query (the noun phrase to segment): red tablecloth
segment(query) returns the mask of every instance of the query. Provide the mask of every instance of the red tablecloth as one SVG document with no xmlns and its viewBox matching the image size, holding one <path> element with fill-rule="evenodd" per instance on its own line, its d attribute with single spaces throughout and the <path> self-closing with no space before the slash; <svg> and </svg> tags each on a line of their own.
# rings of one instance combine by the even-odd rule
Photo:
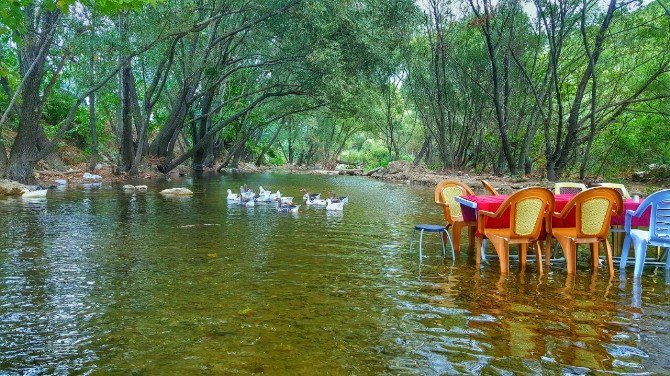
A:
<svg viewBox="0 0 670 376">
<path fill-rule="evenodd" d="M 481 196 L 469 195 L 462 198 L 477 204 L 477 210 L 481 210 L 495 212 L 500 206 L 509 196 L 504 195 L 494 196 L 487 195 Z M 624 199 L 624 213 L 612 217 L 611 224 L 623 226 L 625 219 L 625 210 L 636 210 L 642 201 L 636 202 L 632 199 Z M 509 228 L 509 210 L 497 219 L 487 219 L 485 226 L 488 228 Z M 553 219 L 552 226 L 557 228 L 562 227 L 575 227 L 575 216 L 574 211 L 564 219 Z M 565 194 L 563 195 L 555 195 L 555 212 L 560 212 L 574 195 Z M 650 208 L 639 218 L 633 218 L 632 227 L 648 227 L 650 220 Z M 476 221 L 476 213 L 474 208 L 461 204 L 462 213 L 465 221 Z"/>
</svg>

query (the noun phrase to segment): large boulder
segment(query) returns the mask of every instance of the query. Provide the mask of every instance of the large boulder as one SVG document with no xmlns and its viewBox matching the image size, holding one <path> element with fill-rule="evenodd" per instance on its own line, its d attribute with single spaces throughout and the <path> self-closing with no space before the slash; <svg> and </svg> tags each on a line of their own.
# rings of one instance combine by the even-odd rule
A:
<svg viewBox="0 0 670 376">
<path fill-rule="evenodd" d="M 166 189 L 161 191 L 160 194 L 167 196 L 189 196 L 194 195 L 192 191 L 186 188 L 172 188 L 170 189 Z"/>
<path fill-rule="evenodd" d="M 17 182 L 9 180 L 4 179 L 0 179 L 0 196 L 11 196 L 22 195 L 27 192 L 30 191 L 29 187 Z"/>
<path fill-rule="evenodd" d="M 411 171 L 413 166 L 412 165 L 412 164 L 406 161 L 390 161 L 387 167 L 387 173 L 389 174 L 406 173 Z"/>
</svg>

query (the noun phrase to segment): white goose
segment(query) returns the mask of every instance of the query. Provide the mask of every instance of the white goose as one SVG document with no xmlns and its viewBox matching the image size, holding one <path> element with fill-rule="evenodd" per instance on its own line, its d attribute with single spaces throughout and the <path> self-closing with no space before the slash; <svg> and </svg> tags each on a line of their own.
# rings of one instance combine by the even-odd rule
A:
<svg viewBox="0 0 670 376">
<path fill-rule="evenodd" d="M 309 206 L 326 206 L 327 204 L 327 200 L 312 198 L 313 197 L 309 197 L 306 201 L 306 204 Z"/>
<path fill-rule="evenodd" d="M 305 189 L 303 188 L 299 190 L 301 191 L 299 192 L 304 193 L 303 198 L 304 202 L 305 201 L 316 199 L 320 199 L 321 194 L 319 193 L 314 193 L 316 194 L 311 193 Z"/>
<path fill-rule="evenodd" d="M 281 205 L 286 204 L 292 205 L 293 203 L 293 197 L 280 197 L 279 201 Z"/>
<path fill-rule="evenodd" d="M 247 201 L 252 200 L 252 202 L 255 198 L 255 194 L 252 190 L 248 189 L 246 185 L 240 187 L 240 195 L 242 199 Z"/>
<path fill-rule="evenodd" d="M 278 201 L 281 197 L 281 195 L 280 191 L 275 192 L 277 193 L 273 193 L 269 196 L 271 201 Z"/>
<path fill-rule="evenodd" d="M 330 199 L 333 203 L 337 203 L 341 202 L 345 204 L 346 204 L 350 201 L 349 200 L 348 196 L 340 197 L 336 196 L 335 193 L 336 192 L 330 192 Z"/>
<path fill-rule="evenodd" d="M 232 200 L 232 203 L 243 206 L 248 207 L 253 207 L 255 206 L 255 202 L 253 199 L 249 200 L 246 199 L 241 197 L 237 197 L 236 199 Z"/>
<path fill-rule="evenodd" d="M 342 211 L 344 206 L 344 201 L 334 202 L 330 199 L 326 199 L 327 204 L 326 206 L 326 210 L 338 211 Z"/>
<path fill-rule="evenodd" d="M 227 189 L 227 200 L 237 200 L 240 198 L 239 194 L 233 193 L 231 189 Z"/>
</svg>

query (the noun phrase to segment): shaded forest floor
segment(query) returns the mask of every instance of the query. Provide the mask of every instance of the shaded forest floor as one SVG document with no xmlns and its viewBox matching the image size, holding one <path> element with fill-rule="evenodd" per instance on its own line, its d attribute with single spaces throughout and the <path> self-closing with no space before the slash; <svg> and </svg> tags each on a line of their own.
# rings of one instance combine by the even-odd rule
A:
<svg viewBox="0 0 670 376">
<path fill-rule="evenodd" d="M 415 167 L 410 163 L 402 161 L 390 162 L 387 168 L 377 168 L 367 172 L 362 169 L 341 169 L 329 170 L 314 166 L 297 166 L 291 165 L 258 167 L 249 163 L 241 163 L 236 167 L 222 170 L 223 174 L 271 172 L 294 174 L 339 175 L 367 176 L 384 181 L 406 184 L 433 186 L 440 181 L 447 179 L 462 181 L 471 187 L 479 194 L 485 194 L 481 181 L 485 179 L 503 194 L 509 194 L 516 190 L 531 186 L 542 186 L 552 189 L 553 183 L 545 179 L 531 176 L 526 178 L 499 176 L 491 174 L 480 174 L 469 171 L 437 171 L 429 170 L 422 166 Z M 71 145 L 58 151 L 64 165 L 57 169 L 51 168 L 42 161 L 36 166 L 34 174 L 38 184 L 42 186 L 52 186 L 57 179 L 66 179 L 70 185 L 85 182 L 83 176 L 86 171 L 102 176 L 102 182 L 110 184 L 131 181 L 161 179 L 170 179 L 193 175 L 194 172 L 187 163 L 165 175 L 158 170 L 156 161 L 147 161 L 136 176 L 118 172 L 114 164 L 109 161 L 98 163 L 92 171 L 89 170 L 89 162 L 84 162 L 87 158 L 75 147 Z M 645 196 L 660 188 L 667 187 L 668 183 L 662 184 L 658 183 L 636 182 L 627 179 L 624 181 L 630 193 Z M 206 174 L 216 173 L 216 168 L 204 169 Z"/>
</svg>

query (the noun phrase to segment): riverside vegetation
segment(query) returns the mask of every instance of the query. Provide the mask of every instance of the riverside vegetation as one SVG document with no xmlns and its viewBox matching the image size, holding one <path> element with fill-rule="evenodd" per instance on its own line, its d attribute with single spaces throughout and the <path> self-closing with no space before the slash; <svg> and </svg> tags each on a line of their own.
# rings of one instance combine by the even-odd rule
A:
<svg viewBox="0 0 670 376">
<path fill-rule="evenodd" d="M 198 170 L 234 167 L 244 163 L 259 165 L 320 165 L 329 169 L 342 162 L 372 169 L 400 159 L 435 170 L 468 171 L 500 175 L 545 178 L 625 177 L 651 164 L 663 165 L 670 160 L 670 5 L 669 1 L 519 0 L 410 1 L 284 0 L 280 1 L 174 0 L 13 0 L 0 3 L 0 176 L 23 182 L 35 180 L 35 170 L 64 170 L 68 164 L 92 171 L 101 163 L 126 176 L 149 170 L 167 173 L 183 166 Z"/>
</svg>

